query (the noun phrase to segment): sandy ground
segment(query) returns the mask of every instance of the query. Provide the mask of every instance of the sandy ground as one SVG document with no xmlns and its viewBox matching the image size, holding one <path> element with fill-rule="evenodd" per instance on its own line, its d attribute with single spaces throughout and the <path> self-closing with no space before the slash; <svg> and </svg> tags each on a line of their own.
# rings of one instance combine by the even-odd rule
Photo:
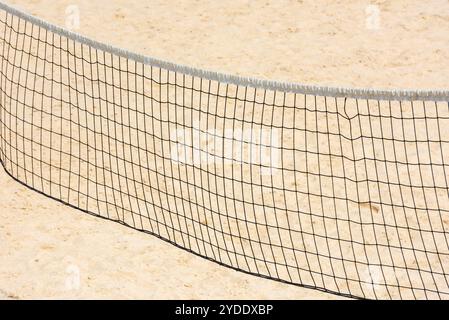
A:
<svg viewBox="0 0 449 320">
<path fill-rule="evenodd" d="M 199 1 L 187 0 L 177 1 L 176 6 L 164 1 L 43 1 L 10 1 L 34 14 L 59 25 L 65 25 L 67 18 L 65 13 L 68 5 L 77 5 L 80 13 L 80 27 L 78 31 L 95 39 L 137 52 L 192 66 L 241 75 L 322 85 L 369 87 L 410 88 L 447 88 L 448 59 L 449 55 L 447 36 L 449 32 L 449 2 L 445 0 L 416 1 L 412 0 L 382 1 L 299 0 L 261 1 L 244 0 L 234 1 Z M 370 9 L 370 5 L 376 5 L 380 13 L 376 21 L 375 9 Z"/>
<path fill-rule="evenodd" d="M 96 218 L 54 202 L 19 185 L 2 172 L 0 198 L 2 202 L 0 236 L 1 234 L 0 297 L 25 299 L 30 298 L 86 298 L 127 299 L 135 298 L 150 299 L 268 299 L 336 298 L 335 296 L 254 277 L 224 268 L 188 253 L 149 235 L 138 232 L 115 223 Z"/>
<path fill-rule="evenodd" d="M 143 5 L 138 1 L 91 2 L 79 1 L 81 23 L 79 32 L 99 40 L 132 50 L 185 64 L 242 75 L 302 82 L 311 84 L 365 87 L 426 88 L 447 88 L 447 72 L 449 17 L 442 14 L 449 8 L 448 1 L 434 1 L 427 3 L 416 1 L 373 2 L 380 10 L 379 29 L 373 30 L 366 27 L 367 1 L 296 1 L 277 1 L 272 4 L 258 1 L 218 2 L 182 1 L 174 7 L 161 1 Z M 2 203 L 0 234 L 1 245 L 0 297 L 19 298 L 61 297 L 66 298 L 269 298 L 336 298 L 330 295 L 254 277 L 226 269 L 180 250 L 155 238 L 112 223 L 83 214 L 32 192 L 12 181 L 6 174 L 2 174 L 0 199 Z M 74 2 L 27 1 L 23 2 L 12 2 L 32 13 L 56 24 L 64 25 L 66 7 Z M 102 12 L 102 22 L 98 23 L 98 12 Z"/>
</svg>

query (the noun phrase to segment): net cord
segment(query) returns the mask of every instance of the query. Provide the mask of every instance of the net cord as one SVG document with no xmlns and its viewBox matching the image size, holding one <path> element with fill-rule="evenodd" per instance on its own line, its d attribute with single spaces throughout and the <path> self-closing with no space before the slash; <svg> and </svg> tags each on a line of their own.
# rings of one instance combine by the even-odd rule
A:
<svg viewBox="0 0 449 320">
<path fill-rule="evenodd" d="M 198 77 L 213 81 L 270 90 L 329 97 L 340 97 L 360 99 L 386 100 L 395 101 L 449 101 L 449 90 L 440 90 L 394 89 L 348 88 L 338 87 L 307 85 L 298 83 L 260 79 L 249 77 L 245 77 L 207 70 L 174 63 L 163 60 L 153 57 L 143 55 L 97 41 L 55 25 L 26 13 L 14 7 L 0 1 L 0 9 L 17 16 L 24 20 L 36 25 L 44 28 L 56 34 L 89 46 L 93 49 L 97 49 L 148 65 L 191 76 Z"/>
</svg>

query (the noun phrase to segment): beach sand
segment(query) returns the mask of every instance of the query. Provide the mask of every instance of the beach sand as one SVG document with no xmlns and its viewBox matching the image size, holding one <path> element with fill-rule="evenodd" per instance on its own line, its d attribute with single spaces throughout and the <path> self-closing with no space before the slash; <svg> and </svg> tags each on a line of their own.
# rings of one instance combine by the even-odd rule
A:
<svg viewBox="0 0 449 320">
<path fill-rule="evenodd" d="M 179 1 L 175 7 L 162 1 L 153 1 L 143 5 L 138 1 L 102 1 L 64 1 L 17 1 L 11 2 L 27 12 L 59 25 L 65 26 L 67 5 L 76 4 L 80 11 L 80 27 L 77 32 L 103 42 L 178 63 L 240 75 L 321 85 L 360 87 L 442 89 L 447 88 L 449 45 L 447 38 L 449 31 L 449 1 L 433 1 L 424 3 L 419 1 L 277 1 L 273 3 L 258 1 Z M 84 298 L 227 299 L 336 299 L 334 295 L 259 278 L 231 270 L 193 255 L 153 237 L 105 220 L 96 218 L 58 203 L 32 191 L 12 180 L 5 172 L 0 173 L 0 220 L 0 258 L 0 298 Z M 372 15 L 372 8 L 366 11 L 370 3 L 380 10 L 378 25 L 373 27 L 366 15 Z M 448 266 L 446 249 L 443 264 Z M 366 214 L 373 209 L 359 209 Z M 442 133 L 447 137 L 447 127 Z M 447 209 L 447 202 L 440 207 Z M 439 241 L 438 248 L 445 246 Z"/>
</svg>

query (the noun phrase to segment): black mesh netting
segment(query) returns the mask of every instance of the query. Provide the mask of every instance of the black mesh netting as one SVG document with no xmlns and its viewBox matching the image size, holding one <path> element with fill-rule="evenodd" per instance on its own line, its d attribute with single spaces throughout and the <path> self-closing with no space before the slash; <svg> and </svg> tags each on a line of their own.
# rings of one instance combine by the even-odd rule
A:
<svg viewBox="0 0 449 320">
<path fill-rule="evenodd" d="M 449 298 L 449 206 L 448 191 L 449 169 L 449 109 L 447 101 L 398 101 L 346 98 L 293 93 L 218 82 L 149 65 L 87 45 L 4 11 L 0 11 L 0 95 L 0 159 L 7 173 L 32 189 L 87 212 L 113 220 L 152 234 L 197 254 L 227 266 L 260 276 L 349 296 L 372 298 Z"/>
</svg>

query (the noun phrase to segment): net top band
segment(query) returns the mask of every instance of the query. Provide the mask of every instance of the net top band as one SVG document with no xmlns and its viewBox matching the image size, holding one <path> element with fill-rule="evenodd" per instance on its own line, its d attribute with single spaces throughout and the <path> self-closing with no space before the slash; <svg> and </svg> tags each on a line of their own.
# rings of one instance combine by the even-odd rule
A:
<svg viewBox="0 0 449 320">
<path fill-rule="evenodd" d="M 336 98 L 346 98 L 382 100 L 401 101 L 445 101 L 449 102 L 449 90 L 415 90 L 411 89 L 399 90 L 383 89 L 361 88 L 350 88 L 308 85 L 297 83 L 260 79 L 249 77 L 245 77 L 218 72 L 211 71 L 174 63 L 156 58 L 136 53 L 120 48 L 99 42 L 48 22 L 24 12 L 5 3 L 0 2 L 0 9 L 5 11 L 22 19 L 56 34 L 100 50 L 144 64 L 192 76 L 219 82 L 269 90 Z"/>
</svg>

